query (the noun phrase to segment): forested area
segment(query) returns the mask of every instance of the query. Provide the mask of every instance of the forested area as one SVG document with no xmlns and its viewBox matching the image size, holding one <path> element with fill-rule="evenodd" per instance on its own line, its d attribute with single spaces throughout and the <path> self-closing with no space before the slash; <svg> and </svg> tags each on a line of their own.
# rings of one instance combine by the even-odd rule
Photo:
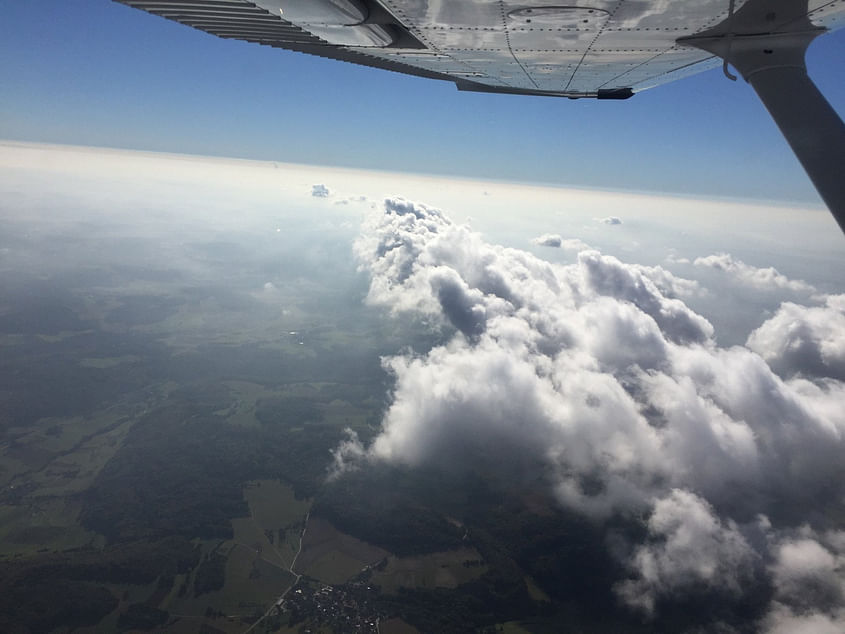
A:
<svg viewBox="0 0 845 634">
<path fill-rule="evenodd" d="M 187 540 L 177 537 L 169 537 L 159 540 L 143 540 L 109 546 L 101 550 L 85 549 L 61 553 L 47 553 L 27 559 L 0 562 L 0 631 L 7 632 L 48 631 L 62 625 L 73 627 L 95 624 L 117 606 L 118 598 L 102 584 L 149 584 L 160 578 L 172 580 L 175 574 L 187 572 L 197 564 L 199 556 L 197 548 Z"/>
</svg>

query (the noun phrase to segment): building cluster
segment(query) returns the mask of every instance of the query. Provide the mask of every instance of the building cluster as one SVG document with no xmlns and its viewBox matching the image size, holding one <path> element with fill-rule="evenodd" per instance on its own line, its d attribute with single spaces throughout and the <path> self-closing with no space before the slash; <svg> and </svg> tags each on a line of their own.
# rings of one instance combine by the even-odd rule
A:
<svg viewBox="0 0 845 634">
<path fill-rule="evenodd" d="M 341 586 L 335 586 L 320 584 L 300 583 L 288 595 L 279 607 L 290 614 L 290 626 L 298 623 L 330 628 L 336 632 L 348 632 L 377 634 L 380 615 L 375 605 L 376 590 L 361 581 L 354 581 Z"/>
</svg>

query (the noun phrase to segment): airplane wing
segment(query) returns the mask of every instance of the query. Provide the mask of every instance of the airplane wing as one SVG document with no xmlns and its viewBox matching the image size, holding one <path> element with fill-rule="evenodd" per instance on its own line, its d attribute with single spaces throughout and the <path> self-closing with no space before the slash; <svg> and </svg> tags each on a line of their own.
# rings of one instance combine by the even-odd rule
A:
<svg viewBox="0 0 845 634">
<path fill-rule="evenodd" d="M 289 0 L 117 0 L 122 3 L 225 38 L 232 38 L 424 77 L 454 81 L 460 89 L 490 92 L 588 97 L 623 96 L 723 64 L 721 60 L 711 53 L 679 44 L 677 39 L 710 29 L 728 16 L 730 0 L 524 0 Z M 831 28 L 845 24 L 845 4 L 832 0 L 812 0 L 806 4 L 806 16 L 817 26 Z M 745 0 L 736 0 L 735 12 L 742 8 Z M 794 20 L 794 15 L 785 15 L 780 22 Z"/>
<path fill-rule="evenodd" d="M 816 35 L 845 25 L 845 0 L 133 0 L 117 1 L 216 35 L 423 77 L 453 81 L 460 90 L 576 98 L 625 99 L 637 92 L 719 66 L 734 80 L 726 64 L 731 63 L 756 90 L 845 232 L 845 181 L 839 173 L 845 162 L 845 125 L 805 75 L 804 51 Z M 804 78 L 790 72 L 799 67 Z"/>
</svg>

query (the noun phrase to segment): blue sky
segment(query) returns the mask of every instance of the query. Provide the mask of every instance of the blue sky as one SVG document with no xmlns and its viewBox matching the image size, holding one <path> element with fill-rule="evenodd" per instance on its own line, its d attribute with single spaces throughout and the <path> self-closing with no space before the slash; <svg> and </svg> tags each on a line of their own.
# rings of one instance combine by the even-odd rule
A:
<svg viewBox="0 0 845 634">
<path fill-rule="evenodd" d="M 647 91 L 620 103 L 461 93 L 452 84 L 416 78 L 214 37 L 106 0 L 34 3 L 0 0 L 0 138 L 249 158 L 593 187 L 822 203 L 759 101 L 744 81 L 730 82 L 717 70 Z M 821 37 L 810 49 L 808 59 L 811 75 L 839 113 L 845 112 L 845 30 Z"/>
</svg>

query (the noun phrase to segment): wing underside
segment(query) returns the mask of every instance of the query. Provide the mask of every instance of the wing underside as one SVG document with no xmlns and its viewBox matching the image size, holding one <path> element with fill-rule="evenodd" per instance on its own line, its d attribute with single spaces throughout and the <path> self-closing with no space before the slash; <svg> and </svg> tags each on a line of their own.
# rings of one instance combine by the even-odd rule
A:
<svg viewBox="0 0 845 634">
<path fill-rule="evenodd" d="M 570 3 L 544 0 L 324 0 L 116 0 L 124 4 L 221 36 L 429 78 L 452 80 L 463 90 L 576 97 L 621 97 L 719 65 L 722 61 L 705 51 L 679 44 L 678 39 L 706 31 L 725 20 L 731 10 L 738 11 L 746 0 L 626 0 L 592 0 Z M 842 23 L 845 9 L 840 1 L 810 0 L 806 15 L 815 25 L 831 28 Z"/>
</svg>

